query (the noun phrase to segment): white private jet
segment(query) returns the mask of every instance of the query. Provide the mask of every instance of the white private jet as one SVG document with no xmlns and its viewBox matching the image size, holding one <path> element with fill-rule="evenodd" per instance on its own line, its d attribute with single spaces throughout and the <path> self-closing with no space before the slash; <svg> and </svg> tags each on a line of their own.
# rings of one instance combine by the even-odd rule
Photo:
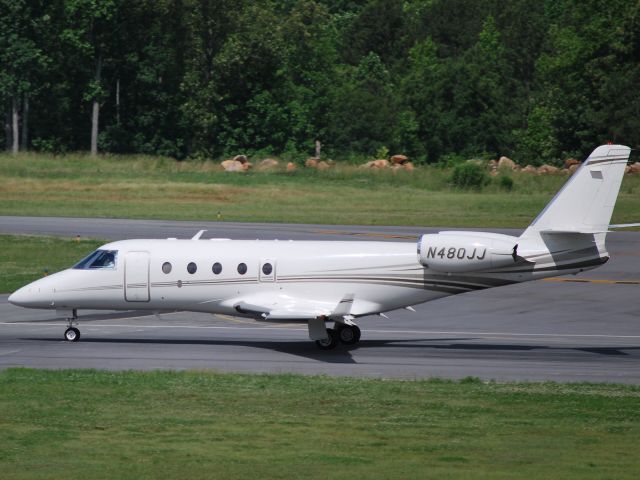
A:
<svg viewBox="0 0 640 480">
<path fill-rule="evenodd" d="M 604 244 L 610 221 L 630 152 L 629 146 L 604 145 L 597 147 L 520 237 L 485 232 L 449 231 L 423 235 L 416 244 L 395 242 L 293 241 L 241 241 L 225 239 L 200 240 L 201 231 L 191 240 L 123 240 L 104 245 L 71 268 L 36 281 L 16 291 L 8 299 L 12 304 L 30 308 L 54 309 L 69 322 L 63 337 L 69 341 L 79 341 L 80 333 L 77 327 L 77 309 L 148 310 L 157 312 L 183 310 L 244 316 L 271 322 L 286 321 L 308 323 L 309 337 L 322 349 L 330 349 L 341 343 L 349 345 L 359 342 L 360 330 L 353 320 L 360 317 L 411 306 L 446 296 L 553 276 L 578 273 L 604 264 L 610 257 Z"/>
</svg>

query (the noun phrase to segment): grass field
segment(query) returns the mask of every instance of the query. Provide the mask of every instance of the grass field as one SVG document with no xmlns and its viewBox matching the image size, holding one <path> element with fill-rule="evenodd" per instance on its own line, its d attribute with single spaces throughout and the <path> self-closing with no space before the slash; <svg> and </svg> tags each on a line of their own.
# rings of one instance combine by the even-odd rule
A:
<svg viewBox="0 0 640 480">
<path fill-rule="evenodd" d="M 381 225 L 424 225 L 478 227 L 524 227 L 535 217 L 567 178 L 563 175 L 541 176 L 513 173 L 514 187 L 511 191 L 502 190 L 497 178 L 480 192 L 455 190 L 449 183 L 450 171 L 434 167 L 421 167 L 412 173 L 362 170 L 352 165 L 340 165 L 331 170 L 319 171 L 300 168 L 294 172 L 271 172 L 226 173 L 214 162 L 176 162 L 167 158 L 106 156 L 95 159 L 79 155 L 59 157 L 26 154 L 15 157 L 0 154 L 0 215 L 28 215 L 145 218 L 195 220 L 218 220 L 233 221 Z M 614 219 L 616 223 L 634 222 L 640 218 L 640 177 L 625 177 Z"/>
<path fill-rule="evenodd" d="M 537 478 L 636 478 L 640 469 L 640 387 L 608 385 L 512 384 L 483 383 L 472 379 L 460 381 L 392 381 L 282 375 L 237 375 L 196 372 L 151 372 L 45 371 L 16 369 L 0 372 L 0 470 L 3 479 L 32 479 L 251 478 L 307 479 Z"/>
<path fill-rule="evenodd" d="M 80 241 L 50 237 L 0 235 L 0 293 L 12 292 L 18 288 L 45 275 L 70 267 L 96 248 L 106 242 L 95 240 L 88 240 L 84 239 Z"/>
</svg>

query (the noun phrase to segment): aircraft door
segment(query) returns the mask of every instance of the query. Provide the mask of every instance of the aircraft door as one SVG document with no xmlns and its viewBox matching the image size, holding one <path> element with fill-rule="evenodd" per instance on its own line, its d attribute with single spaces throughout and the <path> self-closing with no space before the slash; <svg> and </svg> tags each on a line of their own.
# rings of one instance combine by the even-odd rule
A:
<svg viewBox="0 0 640 480">
<path fill-rule="evenodd" d="M 125 279 L 124 283 L 125 287 L 125 300 L 131 302 L 147 302 L 150 300 L 149 285 L 149 252 L 129 252 L 126 254 L 125 269 Z"/>
<path fill-rule="evenodd" d="M 261 259 L 260 263 L 259 278 L 261 282 L 274 282 L 276 279 L 276 261 L 273 259 Z"/>
</svg>

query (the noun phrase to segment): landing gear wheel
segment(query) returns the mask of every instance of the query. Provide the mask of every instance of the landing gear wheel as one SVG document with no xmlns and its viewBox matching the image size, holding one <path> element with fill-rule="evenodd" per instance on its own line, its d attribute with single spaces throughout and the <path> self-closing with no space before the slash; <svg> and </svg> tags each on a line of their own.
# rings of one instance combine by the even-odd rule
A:
<svg viewBox="0 0 640 480">
<path fill-rule="evenodd" d="M 77 342 L 80 338 L 80 332 L 77 328 L 73 327 L 70 327 L 65 331 L 64 336 L 65 340 L 72 342 Z"/>
<path fill-rule="evenodd" d="M 316 340 L 316 344 L 320 349 L 325 350 L 329 350 L 333 349 L 338 345 L 339 341 L 339 336 L 337 331 L 333 329 L 329 328 L 326 330 L 328 335 L 328 339 L 322 340 Z"/>
<path fill-rule="evenodd" d="M 342 343 L 348 345 L 353 345 L 359 342 L 361 336 L 361 332 L 358 326 L 354 325 L 346 325 L 339 329 L 339 338 Z"/>
</svg>

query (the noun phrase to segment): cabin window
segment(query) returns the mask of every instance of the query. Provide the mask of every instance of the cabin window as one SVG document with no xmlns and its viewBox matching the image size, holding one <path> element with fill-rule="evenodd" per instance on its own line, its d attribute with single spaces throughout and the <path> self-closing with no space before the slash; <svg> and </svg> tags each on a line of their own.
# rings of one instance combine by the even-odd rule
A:
<svg viewBox="0 0 640 480">
<path fill-rule="evenodd" d="M 77 269 L 115 269 L 116 265 L 117 254 L 117 250 L 96 250 L 79 262 L 72 268 Z"/>
<path fill-rule="evenodd" d="M 212 272 L 216 275 L 220 274 L 222 271 L 222 265 L 218 262 L 217 262 L 213 264 L 212 268 Z"/>
<path fill-rule="evenodd" d="M 262 267 L 262 271 L 264 275 L 271 275 L 272 271 L 273 273 L 273 268 L 271 264 L 272 263 L 264 263 Z"/>
<path fill-rule="evenodd" d="M 240 275 L 244 275 L 247 271 L 247 265 L 244 263 L 240 263 L 237 268 L 237 270 Z"/>
<path fill-rule="evenodd" d="M 188 273 L 193 274 L 197 271 L 197 266 L 194 262 L 190 262 L 187 266 L 187 269 Z"/>
<path fill-rule="evenodd" d="M 172 268 L 172 267 L 171 263 L 167 262 L 165 262 L 164 264 L 163 262 L 162 269 L 163 273 L 168 274 L 171 272 Z"/>
</svg>

